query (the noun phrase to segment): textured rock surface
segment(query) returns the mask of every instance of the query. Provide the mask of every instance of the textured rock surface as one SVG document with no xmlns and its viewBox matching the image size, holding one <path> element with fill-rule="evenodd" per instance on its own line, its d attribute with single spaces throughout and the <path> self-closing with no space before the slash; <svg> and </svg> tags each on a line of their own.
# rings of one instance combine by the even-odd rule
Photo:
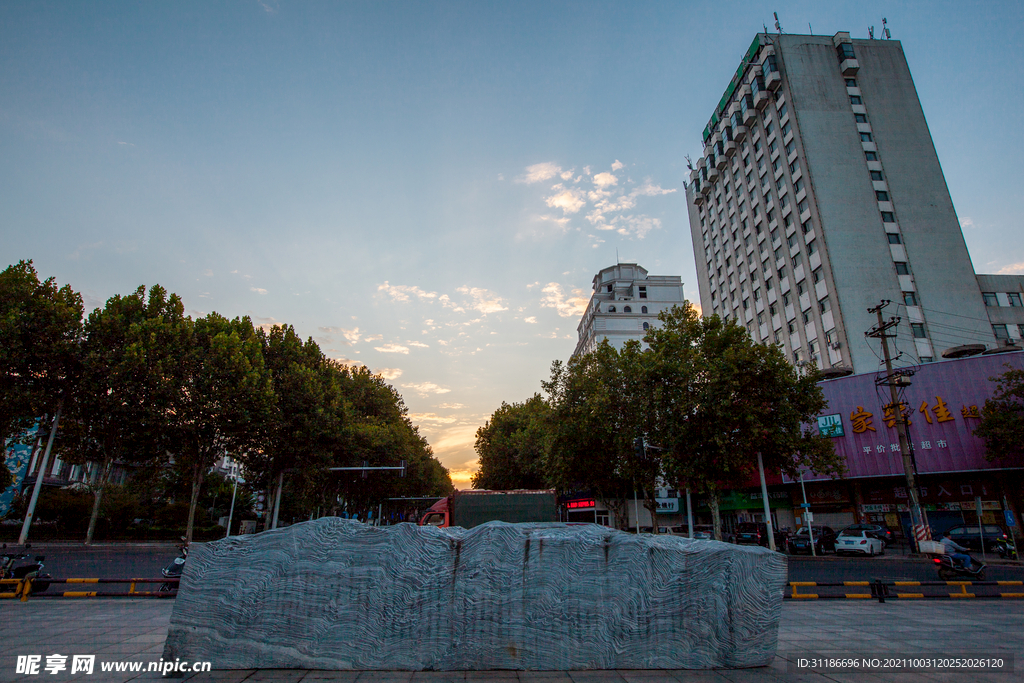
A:
<svg viewBox="0 0 1024 683">
<path fill-rule="evenodd" d="M 327 518 L 253 536 L 238 537 L 194 547 L 186 564 L 165 647 L 164 660 L 212 661 L 214 669 L 273 668 L 438 670 L 481 669 L 606 669 L 749 667 L 769 664 L 775 653 L 786 571 L 785 556 L 763 549 L 667 536 L 633 535 L 591 525 L 489 523 L 470 530 L 402 525 L 378 528 L 347 520 Z"/>
</svg>

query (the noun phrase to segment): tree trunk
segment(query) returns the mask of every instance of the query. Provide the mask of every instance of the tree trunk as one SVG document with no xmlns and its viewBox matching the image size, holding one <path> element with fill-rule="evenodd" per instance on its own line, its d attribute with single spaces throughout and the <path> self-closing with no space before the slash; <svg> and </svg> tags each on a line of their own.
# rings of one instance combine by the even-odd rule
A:
<svg viewBox="0 0 1024 683">
<path fill-rule="evenodd" d="M 624 522 L 626 518 L 626 504 L 621 498 L 609 499 L 599 496 L 595 497 L 610 510 L 614 516 L 614 528 L 622 531 L 626 530 Z"/>
<path fill-rule="evenodd" d="M 709 492 L 708 498 L 709 504 L 712 516 L 714 539 L 718 541 L 722 541 L 722 529 L 719 505 L 719 498 L 717 490 Z"/>
<path fill-rule="evenodd" d="M 199 494 L 204 478 L 205 472 L 202 466 L 197 464 L 194 468 L 192 485 L 192 489 L 189 512 L 186 529 L 185 544 L 188 545 L 192 542 L 194 520 Z"/>
<path fill-rule="evenodd" d="M 645 506 L 648 510 L 651 516 L 652 524 L 652 533 L 657 535 L 659 526 L 657 509 L 658 507 L 656 497 L 657 489 L 651 489 L 645 493 Z"/>
<path fill-rule="evenodd" d="M 105 458 L 98 482 L 94 492 L 94 503 L 84 544 L 89 545 L 92 543 L 100 509 L 102 496 L 112 465 L 112 458 Z"/>
</svg>

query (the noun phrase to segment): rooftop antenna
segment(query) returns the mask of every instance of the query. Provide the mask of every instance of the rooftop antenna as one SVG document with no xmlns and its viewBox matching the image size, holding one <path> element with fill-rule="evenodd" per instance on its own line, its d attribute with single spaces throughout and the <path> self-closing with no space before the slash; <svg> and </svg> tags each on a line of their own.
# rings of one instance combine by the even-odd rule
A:
<svg viewBox="0 0 1024 683">
<path fill-rule="evenodd" d="M 810 21 L 808 24 L 809 30 L 809 34 L 812 35 L 813 35 L 813 31 Z"/>
<path fill-rule="evenodd" d="M 616 248 L 616 260 L 617 266 L 620 262 L 618 248 Z"/>
<path fill-rule="evenodd" d="M 692 171 L 694 168 L 691 160 L 690 155 L 686 154 L 688 155 L 684 155 L 685 161 L 686 159 L 688 169 Z"/>
<path fill-rule="evenodd" d="M 869 37 L 870 39 L 874 39 L 874 31 L 875 27 L 873 25 L 868 27 Z"/>
<path fill-rule="evenodd" d="M 882 22 L 883 28 L 883 32 L 886 40 L 890 39 L 891 37 L 890 31 L 887 27 L 887 19 L 883 16 Z"/>
<path fill-rule="evenodd" d="M 780 34 L 782 33 L 782 29 L 780 23 L 777 13 L 778 12 L 773 12 L 773 13 L 775 20 L 775 27 L 778 33 Z"/>
</svg>

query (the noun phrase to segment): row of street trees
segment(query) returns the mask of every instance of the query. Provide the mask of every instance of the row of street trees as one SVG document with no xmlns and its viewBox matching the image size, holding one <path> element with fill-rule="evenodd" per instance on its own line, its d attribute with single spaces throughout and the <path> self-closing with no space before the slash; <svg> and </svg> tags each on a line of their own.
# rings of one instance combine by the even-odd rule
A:
<svg viewBox="0 0 1024 683">
<path fill-rule="evenodd" d="M 473 485 L 488 488 L 552 486 L 563 490 L 588 489 L 623 521 L 625 500 L 639 490 L 657 526 L 655 493 L 659 479 L 709 497 L 717 537 L 721 537 L 718 496 L 721 490 L 743 486 L 757 470 L 759 453 L 766 469 L 797 476 L 802 468 L 838 476 L 844 469 L 829 440 L 818 435 L 810 422 L 826 407 L 814 368 L 802 373 L 788 363 L 779 347 L 755 343 L 742 326 L 717 316 L 703 317 L 688 303 L 659 315 L 662 325 L 645 335 L 646 350 L 636 341 L 628 341 L 620 351 L 605 341 L 593 352 L 553 363 L 549 381 L 543 383 L 546 399 L 538 394 L 522 404 L 503 404 L 477 433 L 476 445 L 482 465 Z M 640 452 L 633 444 L 640 437 L 650 446 Z"/>
<path fill-rule="evenodd" d="M 365 509 L 393 495 L 446 495 L 452 488 L 450 477 L 408 418 L 402 397 L 378 375 L 327 359 L 312 338 L 303 342 L 288 324 L 258 330 L 247 317 L 230 320 L 214 312 L 195 320 L 185 314 L 181 299 L 158 286 L 113 297 L 83 320 L 82 298 L 68 286 L 57 288 L 52 278 L 40 282 L 31 261 L 23 261 L 0 272 L 0 439 L 22 435 L 40 416 L 62 410 L 59 448 L 64 462 L 98 464 L 92 513 L 86 540 L 92 541 L 107 481 L 115 464 L 139 468 L 168 467 L 188 483 L 189 509 L 185 535 L 191 540 L 197 503 L 205 478 L 218 459 L 228 454 L 240 461 L 252 486 L 272 489 L 280 474 L 287 473 L 292 507 L 332 509 L 340 495 L 355 509 Z M 405 459 L 408 477 L 373 481 L 331 473 L 329 467 L 396 464 Z"/>
</svg>

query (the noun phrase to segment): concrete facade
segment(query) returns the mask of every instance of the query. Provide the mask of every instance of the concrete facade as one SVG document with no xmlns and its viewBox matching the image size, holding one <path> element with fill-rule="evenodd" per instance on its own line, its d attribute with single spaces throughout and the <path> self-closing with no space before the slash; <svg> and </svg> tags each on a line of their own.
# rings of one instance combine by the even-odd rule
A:
<svg viewBox="0 0 1024 683">
<path fill-rule="evenodd" d="M 978 274 L 977 281 L 990 323 L 993 327 L 993 332 L 1000 344 L 1010 344 L 1021 346 L 1024 339 L 1024 275 L 984 275 Z"/>
<path fill-rule="evenodd" d="M 782 344 L 791 362 L 815 361 L 820 368 L 872 373 L 880 368 L 880 344 L 864 334 L 877 324 L 877 316 L 867 310 L 889 299 L 884 316 L 900 316 L 894 353 L 903 353 L 904 364 L 940 360 L 943 350 L 965 344 L 996 346 L 997 342 L 902 48 L 897 40 L 851 40 L 846 32 L 830 36 L 758 34 L 705 131 L 705 154 L 691 174 L 686 193 L 703 311 L 737 319 L 757 341 Z"/>
<path fill-rule="evenodd" d="M 683 303 L 682 282 L 680 276 L 650 276 L 646 269 L 634 263 L 622 263 L 602 269 L 592 280 L 593 294 L 578 326 L 578 342 L 573 356 L 593 351 L 602 340 L 607 338 L 611 344 L 620 349 L 628 339 L 642 340 L 648 328 L 659 324 L 657 315 L 662 311 Z"/>
</svg>

